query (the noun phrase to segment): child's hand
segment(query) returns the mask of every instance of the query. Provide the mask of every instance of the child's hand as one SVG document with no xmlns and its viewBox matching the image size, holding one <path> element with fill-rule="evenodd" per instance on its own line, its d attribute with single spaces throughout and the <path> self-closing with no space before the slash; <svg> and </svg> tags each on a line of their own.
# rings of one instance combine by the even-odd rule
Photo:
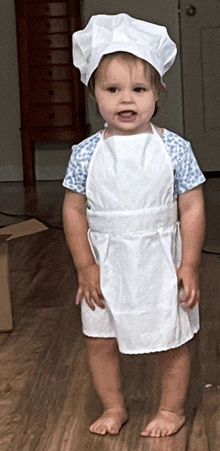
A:
<svg viewBox="0 0 220 451">
<path fill-rule="evenodd" d="M 184 292 L 184 296 L 183 297 L 183 292 L 182 290 L 182 295 L 180 300 L 181 304 L 186 311 L 188 311 L 192 309 L 199 301 L 199 288 L 198 273 L 198 269 L 195 267 L 188 265 L 190 266 L 180 266 L 177 271 L 177 273 L 179 284 L 183 288 Z"/>
<path fill-rule="evenodd" d="M 105 307 L 103 297 L 100 286 L 100 270 L 98 265 L 94 263 L 86 267 L 82 268 L 78 270 L 78 274 L 79 288 L 77 292 L 76 299 L 76 305 L 80 304 L 81 300 L 84 298 L 89 306 L 94 312 L 95 308 L 94 302 L 100 307 L 104 309 Z"/>
</svg>

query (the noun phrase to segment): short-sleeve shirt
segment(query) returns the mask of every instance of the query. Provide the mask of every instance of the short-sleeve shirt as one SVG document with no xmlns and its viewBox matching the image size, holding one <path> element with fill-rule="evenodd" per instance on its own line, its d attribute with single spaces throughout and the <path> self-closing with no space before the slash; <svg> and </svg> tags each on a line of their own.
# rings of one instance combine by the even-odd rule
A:
<svg viewBox="0 0 220 451">
<path fill-rule="evenodd" d="M 161 138 L 170 156 L 172 162 L 174 174 L 174 192 L 177 196 L 190 190 L 203 183 L 206 179 L 200 169 L 191 147 L 190 143 L 178 135 L 165 129 Z M 65 179 L 64 177 L 63 186 L 78 193 L 86 194 L 86 183 L 88 172 L 90 162 L 95 149 L 102 136 L 102 132 L 100 131 L 78 144 L 72 147 L 72 152 L 67 169 Z"/>
</svg>

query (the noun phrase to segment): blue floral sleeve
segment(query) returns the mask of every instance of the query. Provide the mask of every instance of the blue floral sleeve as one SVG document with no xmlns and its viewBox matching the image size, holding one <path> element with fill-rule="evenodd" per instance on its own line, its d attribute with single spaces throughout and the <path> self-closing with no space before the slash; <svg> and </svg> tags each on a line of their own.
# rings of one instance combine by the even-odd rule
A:
<svg viewBox="0 0 220 451">
<path fill-rule="evenodd" d="M 72 147 L 72 153 L 68 165 L 65 178 L 64 177 L 63 186 L 71 190 L 84 194 L 86 193 L 86 182 L 88 171 L 90 161 L 95 148 L 101 137 L 101 132 L 99 132 L 86 139 L 79 144 Z"/>
<path fill-rule="evenodd" d="M 179 167 L 177 184 L 178 194 L 181 194 L 192 189 L 197 186 L 205 182 L 205 178 L 200 169 L 191 147 L 190 143 L 188 142 L 184 153 L 181 157 L 181 161 Z"/>
<path fill-rule="evenodd" d="M 174 190 L 175 194 L 179 195 L 184 193 L 205 182 L 205 178 L 199 167 L 198 163 L 195 157 L 190 143 L 174 133 L 167 130 L 165 130 L 162 138 L 167 149 L 170 155 L 173 164 L 174 172 Z"/>
</svg>

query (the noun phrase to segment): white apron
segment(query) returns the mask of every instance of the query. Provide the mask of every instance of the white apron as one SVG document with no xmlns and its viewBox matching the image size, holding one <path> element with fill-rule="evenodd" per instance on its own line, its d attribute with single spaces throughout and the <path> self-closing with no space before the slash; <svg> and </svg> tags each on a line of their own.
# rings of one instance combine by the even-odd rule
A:
<svg viewBox="0 0 220 451">
<path fill-rule="evenodd" d="M 90 229 L 88 235 L 93 253 L 100 268 L 101 289 L 105 300 L 106 309 L 103 310 L 96 306 L 95 311 L 91 311 L 84 299 L 81 305 L 83 330 L 86 335 L 94 337 L 116 337 L 120 351 L 127 354 L 146 353 L 165 350 L 179 346 L 192 338 L 199 328 L 198 305 L 188 314 L 178 303 L 178 287 L 176 269 L 180 262 L 181 245 L 177 217 L 177 203 L 174 197 L 174 182 L 172 162 L 163 142 L 153 126 L 153 132 L 126 136 L 114 136 L 100 140 L 91 159 L 86 187 L 87 203 L 87 215 Z"/>
</svg>

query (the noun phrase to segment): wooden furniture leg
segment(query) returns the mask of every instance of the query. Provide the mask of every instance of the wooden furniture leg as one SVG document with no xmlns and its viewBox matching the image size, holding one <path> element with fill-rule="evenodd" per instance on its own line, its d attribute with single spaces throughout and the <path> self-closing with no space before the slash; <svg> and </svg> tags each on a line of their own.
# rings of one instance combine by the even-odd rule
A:
<svg viewBox="0 0 220 451">
<path fill-rule="evenodd" d="M 35 175 L 35 156 L 34 145 L 34 141 L 30 139 L 30 135 L 28 131 L 23 131 L 22 136 L 22 149 L 23 165 L 23 169 L 24 185 L 27 186 L 31 186 L 35 185 L 36 180 Z"/>
</svg>

